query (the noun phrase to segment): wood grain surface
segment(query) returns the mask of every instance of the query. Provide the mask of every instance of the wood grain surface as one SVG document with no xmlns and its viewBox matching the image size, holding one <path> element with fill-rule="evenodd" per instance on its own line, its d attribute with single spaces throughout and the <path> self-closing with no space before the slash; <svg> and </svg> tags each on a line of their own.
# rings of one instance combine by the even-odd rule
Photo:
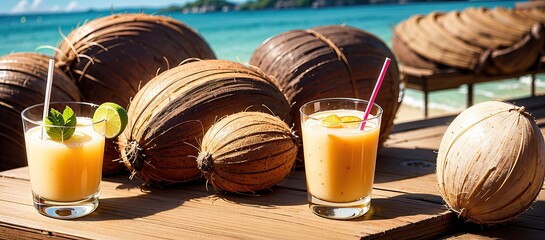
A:
<svg viewBox="0 0 545 240">
<path fill-rule="evenodd" d="M 286 180 L 272 190 L 252 195 L 223 194 L 218 192 L 209 184 L 203 181 L 157 188 L 142 188 L 139 180 L 129 180 L 127 175 L 118 175 L 104 178 L 101 186 L 100 204 L 97 210 L 90 215 L 76 220 L 58 220 L 42 216 L 33 208 L 27 167 L 0 172 L 0 239 L 217 239 L 402 239 L 426 239 L 437 238 L 460 239 L 484 239 L 493 238 L 538 239 L 545 236 L 545 192 L 544 188 L 531 208 L 512 222 L 498 226 L 479 226 L 468 223 L 446 208 L 438 192 L 435 171 L 435 161 L 440 140 L 449 123 L 455 116 L 396 125 L 393 133 L 379 153 L 371 209 L 369 213 L 357 219 L 345 221 L 324 219 L 315 215 L 308 209 L 304 171 L 300 169 L 294 170 Z M 545 130 L 545 96 L 516 100 L 517 105 L 525 105 L 529 112 L 533 113 L 541 129 Z"/>
</svg>

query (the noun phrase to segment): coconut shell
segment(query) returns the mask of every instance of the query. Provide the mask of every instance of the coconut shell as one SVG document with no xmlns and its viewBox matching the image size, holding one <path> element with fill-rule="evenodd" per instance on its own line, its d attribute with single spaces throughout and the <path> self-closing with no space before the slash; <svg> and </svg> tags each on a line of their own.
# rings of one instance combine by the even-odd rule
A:
<svg viewBox="0 0 545 240">
<path fill-rule="evenodd" d="M 64 70 L 76 81 L 86 101 L 99 104 L 108 101 L 115 102 L 123 106 L 128 106 L 129 101 L 136 93 L 138 89 L 159 73 L 177 65 L 187 58 L 211 59 L 216 57 L 208 44 L 197 32 L 181 22 L 168 17 L 143 14 L 116 14 L 90 21 L 72 31 L 59 45 L 55 57 L 60 61 L 59 66 Z"/>
<path fill-rule="evenodd" d="M 0 134 L 0 171 L 27 165 L 23 130 L 21 116 L 21 112 L 26 108 L 44 101 L 49 61 L 52 57 L 36 53 L 14 53 L 0 57 L 0 117 L 0 126 L 2 130 Z M 51 101 L 81 101 L 81 95 L 76 85 L 62 70 L 55 68 L 53 74 L 53 82 L 51 96 Z"/>
<path fill-rule="evenodd" d="M 116 14 L 94 20 L 86 23 L 72 31 L 58 46 L 59 51 L 54 55 L 59 61 L 58 65 L 76 81 L 84 97 L 85 101 L 100 104 L 104 102 L 114 102 L 126 107 L 139 88 L 159 73 L 177 65 L 185 59 L 190 58 L 210 59 L 216 57 L 205 40 L 194 30 L 181 22 L 168 17 L 143 14 Z M 113 141 L 106 141 L 103 169 L 105 173 L 114 173 L 124 168 L 122 164 L 116 160 L 120 157 Z"/>
<path fill-rule="evenodd" d="M 301 133 L 299 109 L 304 103 L 321 98 L 338 97 L 348 97 L 364 99 L 369 99 L 385 59 L 388 56 L 392 61 L 384 79 L 382 86 L 376 101 L 384 110 L 381 126 L 380 146 L 385 142 L 393 126 L 393 121 L 399 105 L 400 79 L 397 61 L 392 52 L 384 42 L 375 36 L 363 30 L 345 26 L 325 26 L 304 30 L 295 30 L 282 33 L 267 40 L 253 53 L 249 64 L 256 66 L 277 79 L 283 91 L 292 105 L 291 112 L 296 131 Z"/>
<path fill-rule="evenodd" d="M 458 213 L 462 217 L 479 224 L 494 224 L 509 221 L 529 208 L 535 200 L 541 189 L 545 178 L 545 143 L 542 134 L 533 117 L 528 113 L 524 112 L 524 107 L 518 107 L 511 104 L 495 101 L 490 101 L 475 105 L 462 112 L 449 126 L 441 142 L 437 160 L 437 176 L 440 193 L 450 209 Z"/>
<path fill-rule="evenodd" d="M 207 131 L 202 140 L 200 153 L 197 159 L 198 166 L 202 171 L 207 180 L 218 190 L 239 193 L 261 191 L 274 186 L 289 174 L 296 159 L 297 149 L 296 138 L 289 126 L 277 117 L 265 113 L 253 112 L 241 112 L 227 116 L 215 124 Z"/>
<path fill-rule="evenodd" d="M 243 111 L 255 111 L 271 113 L 288 122 L 289 122 L 289 104 L 275 82 L 256 69 L 247 67 L 238 63 L 222 60 L 202 60 L 182 64 L 163 73 L 153 79 L 140 90 L 134 98 L 128 110 L 129 122 L 125 131 L 119 138 L 119 146 L 124 163 L 136 176 L 149 183 L 169 183 L 182 182 L 200 178 L 201 173 L 197 166 L 195 159 L 198 154 L 199 141 L 207 130 L 219 119 L 227 115 Z"/>
</svg>

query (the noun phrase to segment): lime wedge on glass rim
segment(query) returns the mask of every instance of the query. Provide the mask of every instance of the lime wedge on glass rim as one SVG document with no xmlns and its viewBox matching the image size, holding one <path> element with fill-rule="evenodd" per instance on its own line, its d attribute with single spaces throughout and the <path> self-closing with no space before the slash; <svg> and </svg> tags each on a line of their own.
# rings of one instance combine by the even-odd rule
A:
<svg viewBox="0 0 545 240">
<path fill-rule="evenodd" d="M 94 112 L 92 121 L 93 121 L 94 130 L 109 139 L 115 138 L 121 134 L 124 130 L 128 122 L 128 117 L 127 113 L 124 108 L 119 105 L 111 102 L 107 102 L 100 105 Z"/>
</svg>

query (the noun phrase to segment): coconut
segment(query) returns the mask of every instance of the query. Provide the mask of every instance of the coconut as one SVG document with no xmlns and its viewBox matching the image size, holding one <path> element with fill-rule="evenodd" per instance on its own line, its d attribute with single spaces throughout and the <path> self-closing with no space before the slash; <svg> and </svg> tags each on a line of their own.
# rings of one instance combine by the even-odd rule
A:
<svg viewBox="0 0 545 240">
<path fill-rule="evenodd" d="M 197 159 L 198 166 L 202 171 L 207 180 L 218 190 L 239 193 L 260 191 L 274 186 L 289 174 L 296 159 L 297 149 L 296 137 L 288 125 L 278 118 L 269 114 L 256 112 L 240 112 L 226 117 L 215 124 L 207 131 L 202 140 L 201 149 Z"/>
<path fill-rule="evenodd" d="M 386 44 L 377 37 L 363 30 L 345 26 L 324 26 L 305 30 L 294 30 L 282 33 L 267 40 L 260 46 L 256 50 L 251 57 L 250 64 L 258 67 L 266 73 L 275 77 L 292 105 L 291 114 L 297 132 L 301 131 L 300 123 L 299 108 L 307 102 L 321 98 L 338 97 L 347 97 L 365 99 L 369 99 L 385 58 L 390 57 L 392 61 L 382 84 L 381 90 L 375 101 L 384 109 L 381 126 L 381 131 L 379 147 L 385 142 L 393 126 L 393 121 L 399 105 L 400 81 L 396 58 Z"/>
<path fill-rule="evenodd" d="M 545 175 L 545 145 L 542 133 L 531 115 L 525 112 L 525 108 L 497 101 L 490 101 L 475 105 L 462 112 L 449 126 L 441 142 L 437 160 L 437 176 L 440 193 L 450 209 L 456 212 L 462 217 L 479 224 L 494 224 L 509 221 L 528 209 L 539 193 L 543 184 Z"/>
<path fill-rule="evenodd" d="M 216 57 L 204 39 L 195 31 L 183 23 L 168 17 L 143 14 L 116 14 L 94 20 L 86 23 L 72 31 L 59 45 L 55 57 L 60 61 L 59 66 L 67 72 L 69 76 L 76 80 L 86 101 L 101 103 L 107 101 L 115 102 L 123 106 L 127 106 L 130 98 L 134 96 L 141 85 L 146 83 L 160 72 L 164 71 L 188 58 L 197 58 L 206 59 Z"/>
<path fill-rule="evenodd" d="M 171 183 L 187 181 L 201 177 L 201 173 L 197 166 L 195 159 L 198 154 L 198 142 L 216 120 L 228 115 L 246 110 L 271 113 L 288 122 L 289 122 L 289 104 L 275 82 L 256 69 L 250 68 L 238 63 L 222 60 L 203 60 L 199 61 L 188 62 L 164 72 L 149 82 L 135 96 L 128 110 L 129 122 L 125 131 L 119 138 L 119 146 L 125 165 L 132 171 L 134 175 L 149 183 Z"/>
<path fill-rule="evenodd" d="M 13 53 L 0 57 L 0 117 L 0 127 L 2 130 L 0 134 L 0 171 L 17 167 L 25 166 L 27 163 L 26 158 L 24 137 L 20 113 L 26 108 L 35 104 L 43 103 L 45 94 L 49 61 L 52 57 L 36 53 Z M 52 86 L 51 101 L 81 101 L 81 95 L 76 85 L 64 72 L 56 67 L 53 72 L 54 81 Z"/>
<path fill-rule="evenodd" d="M 130 99 L 135 95 L 139 88 L 159 73 L 177 65 L 187 58 L 197 58 L 206 59 L 215 58 L 215 55 L 205 40 L 194 30 L 181 22 L 168 17 L 143 14 L 116 14 L 94 20 L 86 23 L 72 31 L 60 44 L 55 56 L 59 61 L 58 65 L 76 81 L 84 97 L 85 101 L 100 104 L 104 102 L 115 102 L 122 106 L 128 106 Z M 103 167 L 106 173 L 115 172 L 123 168 L 123 164 L 114 160 L 119 158 L 119 153 L 114 149 L 115 143 L 107 140 Z"/>
</svg>

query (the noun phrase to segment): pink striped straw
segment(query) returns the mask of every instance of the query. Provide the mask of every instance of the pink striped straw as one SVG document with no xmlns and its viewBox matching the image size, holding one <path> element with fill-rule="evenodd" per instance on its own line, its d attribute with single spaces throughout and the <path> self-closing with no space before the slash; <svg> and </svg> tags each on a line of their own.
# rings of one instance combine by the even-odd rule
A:
<svg viewBox="0 0 545 240">
<path fill-rule="evenodd" d="M 364 130 L 368 117 L 375 100 L 376 96 L 377 96 L 384 78 L 388 69 L 391 59 L 387 57 L 386 58 L 382 68 L 377 80 L 376 84 L 372 93 L 365 111 L 362 123 L 360 126 L 360 130 Z"/>
</svg>

